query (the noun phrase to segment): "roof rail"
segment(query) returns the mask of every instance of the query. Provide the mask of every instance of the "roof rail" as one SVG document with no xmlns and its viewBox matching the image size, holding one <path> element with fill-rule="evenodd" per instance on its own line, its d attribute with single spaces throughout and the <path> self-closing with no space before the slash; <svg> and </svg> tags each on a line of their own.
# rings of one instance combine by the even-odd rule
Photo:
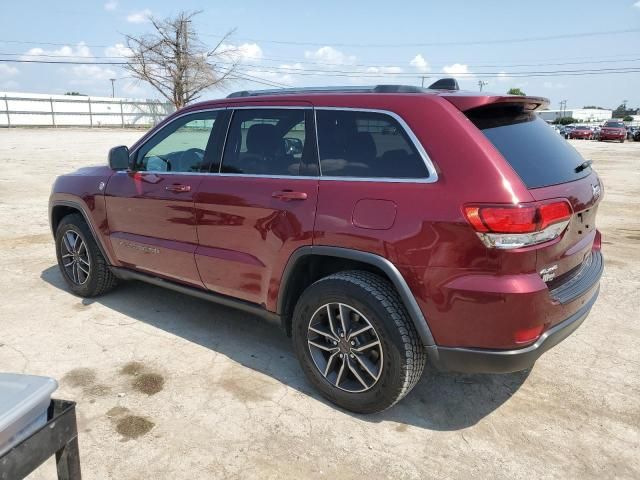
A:
<svg viewBox="0 0 640 480">
<path fill-rule="evenodd" d="M 450 90 L 458 90 L 459 88 L 455 79 L 451 78 L 445 78 L 437 81 L 428 88 L 409 85 L 386 85 L 364 86 L 345 86 L 311 87 L 289 88 L 261 90 L 246 90 L 234 92 L 228 95 L 227 98 L 274 95 L 282 95 L 304 93 L 407 93 L 427 93 L 431 90 L 435 89 Z"/>
</svg>

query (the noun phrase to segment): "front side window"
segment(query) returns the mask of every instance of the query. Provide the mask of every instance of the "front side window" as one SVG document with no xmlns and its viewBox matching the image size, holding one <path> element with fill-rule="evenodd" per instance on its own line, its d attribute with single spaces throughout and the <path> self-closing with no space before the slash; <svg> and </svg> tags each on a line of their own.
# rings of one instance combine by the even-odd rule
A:
<svg viewBox="0 0 640 480">
<path fill-rule="evenodd" d="M 150 139 L 136 154 L 135 170 L 153 172 L 199 172 L 208 171 L 209 165 L 206 156 L 209 140 L 218 116 L 218 111 L 208 111 L 185 116 L 172 122 Z"/>
<path fill-rule="evenodd" d="M 307 133 L 309 109 L 275 109 L 239 109 L 234 112 L 227 137 L 221 172 L 226 173 L 257 175 L 277 175 L 292 176 L 304 174 L 305 165 L 315 162 L 313 143 L 308 137 Z"/>
<path fill-rule="evenodd" d="M 422 158 L 402 126 L 392 116 L 382 113 L 374 112 L 342 110 L 318 110 L 316 114 L 321 171 L 323 176 L 344 177 L 412 179 L 428 177 L 428 171 Z"/>
</svg>

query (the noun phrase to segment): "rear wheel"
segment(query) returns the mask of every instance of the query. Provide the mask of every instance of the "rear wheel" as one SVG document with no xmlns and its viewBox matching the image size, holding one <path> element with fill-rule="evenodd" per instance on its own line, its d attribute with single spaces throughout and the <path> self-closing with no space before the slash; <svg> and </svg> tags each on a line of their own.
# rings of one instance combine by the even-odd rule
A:
<svg viewBox="0 0 640 480">
<path fill-rule="evenodd" d="M 371 413 L 381 411 L 394 405 L 412 389 L 420 378 L 426 361 L 426 354 L 414 326 L 393 286 L 385 279 L 373 273 L 361 271 L 350 271 L 339 273 L 323 278 L 306 289 L 296 305 L 293 320 L 293 341 L 296 354 L 309 381 L 322 395 L 343 408 L 358 413 Z"/>
<path fill-rule="evenodd" d="M 99 249 L 88 226 L 80 214 L 70 214 L 63 218 L 57 228 L 55 239 L 58 264 L 65 281 L 72 292 L 83 297 L 92 297 L 105 293 L 114 287 L 116 283 L 116 279 Z"/>
</svg>

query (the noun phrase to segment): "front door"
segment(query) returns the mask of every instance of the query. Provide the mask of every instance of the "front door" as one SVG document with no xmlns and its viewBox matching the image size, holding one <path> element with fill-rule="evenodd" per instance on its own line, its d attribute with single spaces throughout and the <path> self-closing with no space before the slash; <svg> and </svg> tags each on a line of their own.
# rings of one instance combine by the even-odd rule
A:
<svg viewBox="0 0 640 480">
<path fill-rule="evenodd" d="M 133 170 L 114 174 L 107 185 L 105 194 L 111 244 L 119 262 L 126 267 L 163 276 L 170 279 L 197 286 L 202 286 L 194 258 L 197 241 L 194 195 L 214 159 L 218 158 L 224 136 L 226 116 L 223 109 L 193 113 L 178 117 L 161 129 L 132 154 L 135 160 Z"/>
<path fill-rule="evenodd" d="M 204 284 L 210 290 L 258 304 L 272 310 L 277 297 L 281 273 L 292 252 L 301 246 L 310 245 L 312 241 L 318 187 L 317 162 L 311 106 L 283 108 L 239 108 L 234 111 L 230 124 L 220 174 L 204 176 L 195 199 L 198 227 L 199 246 L 196 252 L 196 262 Z"/>
</svg>

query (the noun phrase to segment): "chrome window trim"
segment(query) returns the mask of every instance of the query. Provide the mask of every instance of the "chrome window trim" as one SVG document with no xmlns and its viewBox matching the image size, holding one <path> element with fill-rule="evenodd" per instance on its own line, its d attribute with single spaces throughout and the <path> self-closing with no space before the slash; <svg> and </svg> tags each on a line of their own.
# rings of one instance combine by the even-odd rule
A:
<svg viewBox="0 0 640 480">
<path fill-rule="evenodd" d="M 229 177 L 318 180 L 329 181 L 342 181 L 400 183 L 435 183 L 439 179 L 434 165 L 421 143 L 406 122 L 396 113 L 388 110 L 351 107 L 315 107 L 311 105 L 282 106 L 272 105 L 245 105 L 243 106 L 232 106 L 208 108 L 186 112 L 175 117 L 169 122 L 154 132 L 134 150 L 129 153 L 133 155 L 159 132 L 181 118 L 190 115 L 206 112 L 225 110 L 231 110 L 231 116 L 228 122 L 222 149 L 222 158 L 217 172 L 181 172 L 147 171 L 135 172 L 142 174 L 175 175 L 201 175 Z M 377 113 L 388 115 L 398 122 L 405 132 L 422 158 L 429 173 L 429 177 L 423 178 L 359 177 L 337 176 L 323 176 L 321 169 L 316 113 L 318 110 L 339 111 L 355 111 Z M 238 173 L 222 173 L 221 170 L 230 127 L 233 117 L 234 110 L 242 109 L 313 109 L 314 125 L 318 159 L 319 175 L 311 176 L 250 174 Z M 133 173 L 133 171 L 122 170 L 114 173 L 119 174 Z"/>
<path fill-rule="evenodd" d="M 438 179 L 438 174 L 432 161 L 421 143 L 415 134 L 401 116 L 392 111 L 381 109 L 373 109 L 353 107 L 316 107 L 314 110 L 314 121 L 316 128 L 316 141 L 318 149 L 318 161 L 320 165 L 321 180 L 343 180 L 366 181 L 376 181 L 406 183 L 435 183 Z M 350 111 L 372 113 L 377 113 L 389 116 L 398 122 L 405 132 L 421 157 L 430 176 L 421 178 L 408 178 L 364 177 L 350 177 L 346 176 L 342 177 L 322 176 L 321 167 L 321 162 L 319 148 L 319 139 L 317 133 L 317 111 Z"/>
</svg>

